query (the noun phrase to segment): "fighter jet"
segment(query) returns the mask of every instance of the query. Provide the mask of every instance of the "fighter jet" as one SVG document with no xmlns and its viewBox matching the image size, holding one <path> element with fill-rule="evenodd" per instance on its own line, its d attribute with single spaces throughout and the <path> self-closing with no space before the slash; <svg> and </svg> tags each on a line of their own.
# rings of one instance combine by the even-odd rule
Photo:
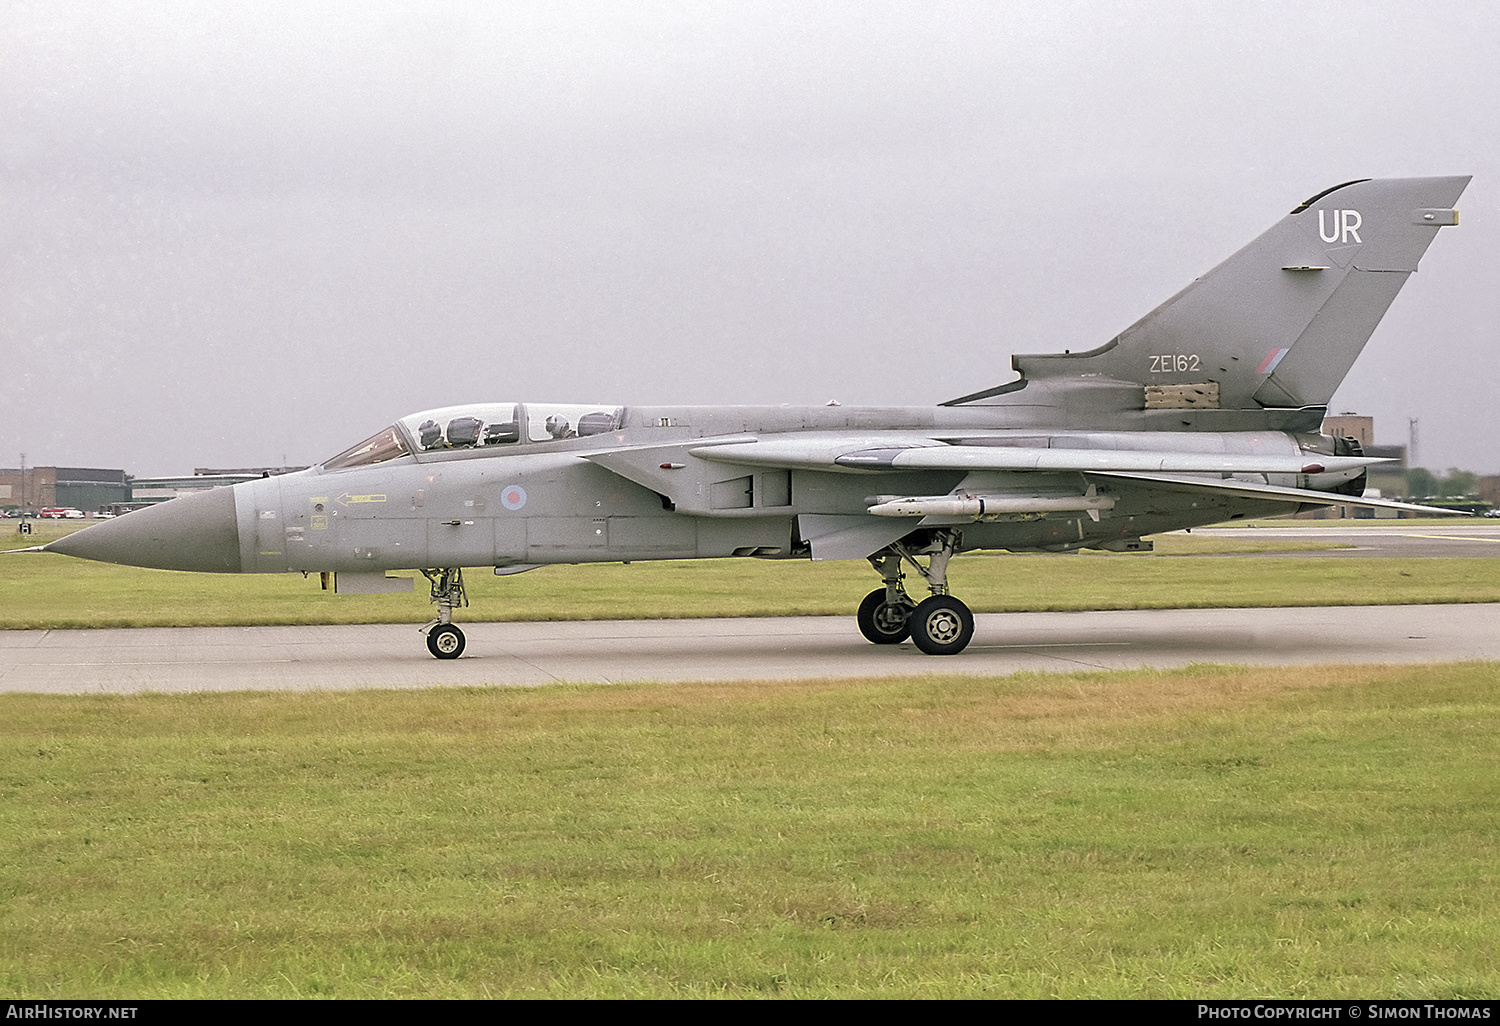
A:
<svg viewBox="0 0 1500 1026">
<path fill-rule="evenodd" d="M 1426 508 L 1363 496 L 1369 459 L 1354 440 L 1320 434 L 1327 403 L 1440 227 L 1457 224 L 1455 205 L 1468 176 L 1351 181 L 1310 197 L 1252 242 L 1103 345 L 1084 351 L 1012 357 L 1016 379 L 928 407 L 661 407 L 497 401 L 415 412 L 309 470 L 184 496 L 51 542 L 44 550 L 134 566 L 223 573 L 320 573 L 340 594 L 412 590 L 415 578 L 387 572 L 418 570 L 428 579 L 436 616 L 426 629 L 428 649 L 439 659 L 457 658 L 466 644 L 453 610 L 466 605 L 462 567 L 514 574 L 549 564 L 697 558 L 867 560 L 882 581 L 858 606 L 857 625 L 869 642 L 891 646 L 909 638 L 928 655 L 959 654 L 973 638 L 974 617 L 948 589 L 950 559 L 971 550 L 1047 551 L 1145 549 L 1142 535 L 1336 504 L 1418 510 Z M 905 590 L 909 570 L 930 593 L 919 602 Z"/>
</svg>

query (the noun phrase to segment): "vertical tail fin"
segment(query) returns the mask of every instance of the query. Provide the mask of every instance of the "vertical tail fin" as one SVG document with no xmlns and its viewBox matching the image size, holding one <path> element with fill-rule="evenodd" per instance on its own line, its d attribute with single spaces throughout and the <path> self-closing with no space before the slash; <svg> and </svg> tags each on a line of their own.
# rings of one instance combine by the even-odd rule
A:
<svg viewBox="0 0 1500 1026">
<path fill-rule="evenodd" d="M 1468 176 L 1364 180 L 1334 187 L 1309 199 L 1258 238 L 1097 350 L 1071 354 L 1015 356 L 1012 364 L 1025 380 L 1052 379 L 1051 386 L 1067 388 L 1066 379 L 1088 378 L 1144 386 L 1144 407 L 1243 409 L 1326 405 L 1441 226 L 1458 223 L 1453 206 L 1470 180 Z M 949 403 L 972 402 L 1001 391 L 993 388 Z"/>
</svg>

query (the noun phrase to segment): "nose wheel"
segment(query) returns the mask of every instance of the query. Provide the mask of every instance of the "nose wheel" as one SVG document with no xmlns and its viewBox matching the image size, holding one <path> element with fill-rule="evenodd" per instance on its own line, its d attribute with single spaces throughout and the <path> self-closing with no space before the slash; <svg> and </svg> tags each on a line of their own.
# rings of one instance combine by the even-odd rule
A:
<svg viewBox="0 0 1500 1026">
<path fill-rule="evenodd" d="M 427 646 L 431 654 L 438 659 L 456 659 L 463 652 L 465 645 L 465 636 L 457 626 L 452 624 L 444 624 L 436 627 L 427 633 Z"/>
</svg>

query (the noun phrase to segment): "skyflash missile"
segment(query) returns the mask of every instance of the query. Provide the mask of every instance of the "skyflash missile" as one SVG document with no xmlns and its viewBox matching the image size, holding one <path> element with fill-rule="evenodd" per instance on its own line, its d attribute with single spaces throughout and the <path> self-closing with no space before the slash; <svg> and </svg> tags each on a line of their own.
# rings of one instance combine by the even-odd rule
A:
<svg viewBox="0 0 1500 1026">
<path fill-rule="evenodd" d="M 1070 496 L 1011 495 L 888 497 L 878 497 L 881 501 L 868 507 L 868 513 L 886 517 L 968 516 L 979 518 L 992 515 L 1062 512 L 1086 512 L 1096 521 L 1100 512 L 1113 509 L 1117 501 L 1113 495 L 1099 495 L 1092 486 L 1089 494 Z"/>
</svg>

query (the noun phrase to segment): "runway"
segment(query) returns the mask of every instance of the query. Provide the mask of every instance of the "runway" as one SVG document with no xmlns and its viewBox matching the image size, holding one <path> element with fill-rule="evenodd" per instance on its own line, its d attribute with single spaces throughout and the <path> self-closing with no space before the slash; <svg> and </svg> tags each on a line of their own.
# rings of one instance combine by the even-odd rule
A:
<svg viewBox="0 0 1500 1026">
<path fill-rule="evenodd" d="M 1194 529 L 1190 536 L 1263 542 L 1282 540 L 1301 542 L 1316 541 L 1331 542 L 1351 546 L 1340 549 L 1224 555 L 1196 558 L 1245 558 L 1268 557 L 1323 558 L 1383 558 L 1392 557 L 1449 558 L 1500 557 L 1500 521 L 1492 519 L 1455 518 L 1452 522 L 1434 526 L 1431 522 L 1404 526 L 1400 520 L 1284 521 L 1274 527 L 1220 526 Z"/>
<path fill-rule="evenodd" d="M 671 681 L 953 674 L 1002 674 L 1025 670 L 1059 671 L 1181 666 L 1191 663 L 1271 664 L 1390 663 L 1500 658 L 1500 604 L 1470 605 L 1392 606 L 979 614 L 974 644 L 957 657 L 924 657 L 910 644 L 877 647 L 862 640 L 851 617 L 463 624 L 469 643 L 464 658 L 445 662 L 430 658 L 417 627 L 399 625 L 43 631 L 0 631 L 0 692 L 108 693 L 395 688 L 443 686 L 522 686 L 561 682 Z"/>
</svg>

